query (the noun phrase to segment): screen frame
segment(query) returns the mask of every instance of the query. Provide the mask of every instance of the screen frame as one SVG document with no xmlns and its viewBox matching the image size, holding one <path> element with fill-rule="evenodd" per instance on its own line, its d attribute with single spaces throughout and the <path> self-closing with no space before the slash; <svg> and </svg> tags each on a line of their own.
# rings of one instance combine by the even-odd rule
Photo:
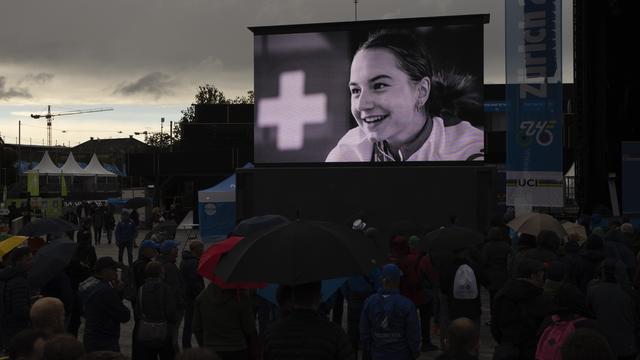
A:
<svg viewBox="0 0 640 360">
<path fill-rule="evenodd" d="M 261 26 L 247 27 L 255 36 L 293 34 L 338 31 L 367 30 L 372 28 L 417 27 L 469 25 L 484 25 L 490 23 L 490 13 L 483 14 L 408 18 L 339 22 Z M 254 148 L 254 166 L 267 168 L 290 167 L 300 168 L 305 166 L 314 168 L 323 167 L 395 167 L 430 166 L 480 166 L 487 164 L 486 159 L 481 161 L 413 161 L 391 162 L 255 162 L 255 143 Z M 258 111 L 254 111 L 254 129 L 257 114 Z M 485 130 L 484 139 L 485 146 L 487 141 Z"/>
</svg>

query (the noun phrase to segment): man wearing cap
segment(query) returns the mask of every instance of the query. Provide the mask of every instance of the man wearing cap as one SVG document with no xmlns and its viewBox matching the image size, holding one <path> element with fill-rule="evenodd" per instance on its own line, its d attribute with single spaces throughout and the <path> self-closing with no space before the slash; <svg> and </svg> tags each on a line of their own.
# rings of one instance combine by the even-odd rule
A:
<svg viewBox="0 0 640 360">
<path fill-rule="evenodd" d="M 120 324 L 129 321 L 130 317 L 129 309 L 123 303 L 118 290 L 119 284 L 118 275 L 116 270 L 119 265 L 110 257 L 102 257 L 97 260 L 94 269 L 94 275 L 80 284 L 79 291 L 84 307 L 84 315 L 86 319 L 83 342 L 87 352 L 100 351 L 111 351 L 120 352 L 119 340 L 120 336 Z"/>
<path fill-rule="evenodd" d="M 365 302 L 360 323 L 360 337 L 364 352 L 369 354 L 372 360 L 402 360 L 417 359 L 420 355 L 421 332 L 416 309 L 412 301 L 406 297 L 400 295 L 398 288 L 403 272 L 394 264 L 388 264 L 383 267 L 381 276 L 383 287 L 378 293 L 370 296 Z"/>
<path fill-rule="evenodd" d="M 178 330 L 184 316 L 185 308 L 185 289 L 184 280 L 176 264 L 176 260 L 178 255 L 178 249 L 179 243 L 174 240 L 165 240 L 160 247 L 160 254 L 158 257 L 158 261 L 163 265 L 164 271 L 164 282 L 174 291 L 175 299 L 176 299 L 177 319 L 176 323 L 169 323 L 169 330 L 171 334 L 176 354 L 180 352 L 180 348 L 178 344 Z"/>
</svg>

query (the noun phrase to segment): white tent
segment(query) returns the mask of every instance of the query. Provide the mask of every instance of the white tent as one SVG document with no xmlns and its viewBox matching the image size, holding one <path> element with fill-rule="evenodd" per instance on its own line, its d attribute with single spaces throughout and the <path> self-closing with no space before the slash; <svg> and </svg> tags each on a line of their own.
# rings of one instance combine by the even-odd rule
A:
<svg viewBox="0 0 640 360">
<path fill-rule="evenodd" d="M 83 176 L 91 175 L 86 173 L 85 173 L 84 169 L 82 169 L 75 159 L 72 153 L 73 152 L 70 152 L 67 159 L 65 163 L 62 167 L 61 170 L 64 175 Z"/>
<path fill-rule="evenodd" d="M 45 151 L 43 157 L 39 163 L 32 169 L 24 172 L 27 173 L 38 173 L 42 175 L 60 175 L 61 169 L 56 166 L 51 159 L 47 151 Z"/>
<path fill-rule="evenodd" d="M 116 177 L 117 175 L 107 170 L 103 167 L 98 159 L 96 154 L 94 153 L 89 163 L 83 170 L 84 175 L 94 176 L 92 175 L 105 176 Z"/>
</svg>

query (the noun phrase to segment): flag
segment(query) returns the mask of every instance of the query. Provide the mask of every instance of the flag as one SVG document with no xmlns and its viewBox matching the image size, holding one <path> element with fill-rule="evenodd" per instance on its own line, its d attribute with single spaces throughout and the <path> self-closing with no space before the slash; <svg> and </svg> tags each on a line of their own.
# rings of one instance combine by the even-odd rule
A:
<svg viewBox="0 0 640 360">
<path fill-rule="evenodd" d="M 61 171 L 60 178 L 60 186 L 61 192 L 60 190 L 61 196 L 62 197 L 64 197 L 68 195 L 68 191 L 66 183 L 65 178 L 62 172 Z"/>
<path fill-rule="evenodd" d="M 35 172 L 30 172 L 32 173 L 28 173 L 28 178 L 27 176 L 28 185 L 27 183 L 28 188 L 28 192 L 30 193 L 32 197 L 39 196 L 39 173 Z"/>
</svg>

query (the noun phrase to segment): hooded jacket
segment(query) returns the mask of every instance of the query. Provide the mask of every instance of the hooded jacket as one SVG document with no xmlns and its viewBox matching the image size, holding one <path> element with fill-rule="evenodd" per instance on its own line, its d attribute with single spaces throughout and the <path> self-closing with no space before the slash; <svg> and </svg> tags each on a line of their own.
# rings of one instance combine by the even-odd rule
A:
<svg viewBox="0 0 640 360">
<path fill-rule="evenodd" d="M 192 329 L 200 346 L 210 347 L 217 351 L 240 351 L 248 348 L 247 339 L 255 335 L 255 319 L 248 296 L 240 295 L 236 290 L 223 290 L 213 284 L 209 284 L 195 299 Z"/>
<path fill-rule="evenodd" d="M 175 260 L 171 259 L 167 254 L 160 254 L 157 259 L 162 265 L 164 269 L 164 279 L 166 284 L 173 290 L 178 310 L 185 310 L 185 285 L 183 277 L 175 263 Z"/>
<path fill-rule="evenodd" d="M 130 318 L 130 312 L 128 308 L 124 306 L 120 297 L 117 292 L 108 282 L 92 276 L 79 285 L 79 294 L 84 307 L 84 316 L 86 320 L 84 335 L 84 344 L 88 352 L 101 350 L 118 351 L 119 347 L 120 329 L 120 323 L 126 323 Z"/>
<path fill-rule="evenodd" d="M 3 312 L 0 317 L 0 325 L 5 336 L 11 337 L 20 331 L 30 327 L 30 289 L 27 278 L 27 272 L 19 267 L 13 266 L 4 269 L 0 271 L 0 286 L 2 287 L 1 296 Z"/>
<path fill-rule="evenodd" d="M 505 285 L 495 296 L 492 307 L 491 331 L 496 341 L 501 344 L 514 344 L 520 351 L 519 359 L 533 359 L 535 354 L 537 342 L 537 332 L 542 321 L 550 310 L 542 295 L 544 289 L 537 287 L 524 279 L 511 279 Z"/>
</svg>

